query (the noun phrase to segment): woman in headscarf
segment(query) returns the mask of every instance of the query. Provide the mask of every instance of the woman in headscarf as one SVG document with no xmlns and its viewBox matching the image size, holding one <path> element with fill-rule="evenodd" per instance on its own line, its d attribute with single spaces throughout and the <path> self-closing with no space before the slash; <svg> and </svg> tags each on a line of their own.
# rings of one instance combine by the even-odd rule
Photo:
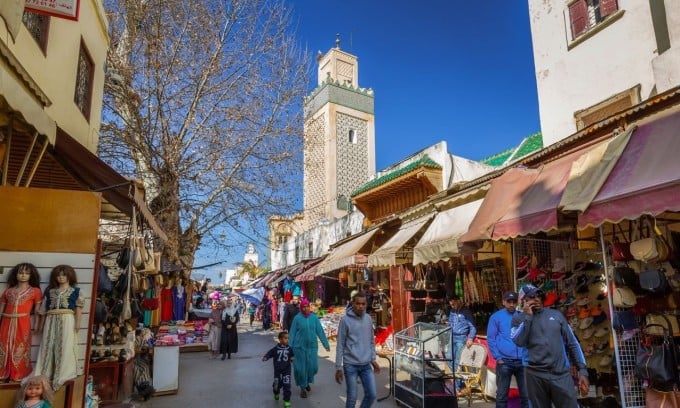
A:
<svg viewBox="0 0 680 408">
<path fill-rule="evenodd" d="M 314 383 L 314 377 L 318 371 L 318 343 L 317 338 L 321 341 L 326 351 L 330 351 L 330 346 L 320 322 L 316 314 L 312 313 L 310 303 L 307 299 L 303 299 L 300 304 L 300 311 L 295 317 L 291 325 L 289 336 L 289 343 L 293 350 L 295 356 L 294 371 L 295 382 L 301 389 L 300 398 L 307 398 L 307 393 L 311 391 L 310 384 Z"/>
<path fill-rule="evenodd" d="M 225 307 L 222 311 L 221 315 L 222 329 L 220 346 L 221 360 L 225 360 L 225 358 L 231 359 L 231 353 L 238 353 L 238 346 L 237 323 L 239 322 L 240 318 L 237 307 L 233 305 L 233 301 L 227 298 Z"/>
<path fill-rule="evenodd" d="M 209 317 L 208 321 L 210 329 L 208 337 L 208 347 L 211 354 L 211 358 L 215 359 L 220 350 L 221 337 L 222 325 L 222 312 L 224 307 L 224 303 L 218 303 L 215 309 L 213 309 Z"/>
</svg>

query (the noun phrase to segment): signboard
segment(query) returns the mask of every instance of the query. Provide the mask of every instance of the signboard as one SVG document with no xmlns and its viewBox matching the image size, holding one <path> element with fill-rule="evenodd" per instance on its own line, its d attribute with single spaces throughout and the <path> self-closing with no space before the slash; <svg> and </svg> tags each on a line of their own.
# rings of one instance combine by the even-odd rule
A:
<svg viewBox="0 0 680 408">
<path fill-rule="evenodd" d="M 73 20 L 78 20 L 79 8 L 80 0 L 25 0 L 25 8 L 30 11 L 55 17 Z"/>
</svg>

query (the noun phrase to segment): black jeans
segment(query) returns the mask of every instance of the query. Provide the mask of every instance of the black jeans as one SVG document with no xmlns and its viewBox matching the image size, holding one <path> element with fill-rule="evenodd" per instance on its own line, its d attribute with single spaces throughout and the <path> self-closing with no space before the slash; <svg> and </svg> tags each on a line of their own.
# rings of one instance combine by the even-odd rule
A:
<svg viewBox="0 0 680 408">
<path fill-rule="evenodd" d="M 509 389 L 512 377 L 514 375 L 520 392 L 521 404 L 522 408 L 530 408 L 528 394 L 526 386 L 524 367 L 521 360 L 502 359 L 503 364 L 496 364 L 496 384 L 497 388 L 496 395 L 496 408 L 506 408 L 507 406 Z"/>
</svg>

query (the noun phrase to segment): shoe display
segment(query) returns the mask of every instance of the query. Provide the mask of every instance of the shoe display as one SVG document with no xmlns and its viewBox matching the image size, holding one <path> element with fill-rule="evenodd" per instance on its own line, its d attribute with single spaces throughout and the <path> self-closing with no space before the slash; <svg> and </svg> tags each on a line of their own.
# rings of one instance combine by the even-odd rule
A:
<svg viewBox="0 0 680 408">
<path fill-rule="evenodd" d="M 612 361 L 612 357 L 611 355 L 608 355 L 604 356 L 600 359 L 599 364 L 600 366 L 605 367 L 610 365 Z"/>
<path fill-rule="evenodd" d="M 545 278 L 545 272 L 538 268 L 529 268 L 529 273 L 528 280 L 532 280 L 530 281 L 536 280 L 541 278 Z"/>
<path fill-rule="evenodd" d="M 576 300 L 576 298 L 574 296 L 570 295 L 568 295 L 564 303 L 564 305 L 566 305 L 568 306 L 573 304 Z"/>
<path fill-rule="evenodd" d="M 522 271 L 518 271 L 517 279 L 520 280 L 526 280 L 529 275 L 529 274 L 528 270 L 524 270 Z"/>
<path fill-rule="evenodd" d="M 586 306 L 581 306 L 580 310 L 578 315 L 579 319 L 584 319 L 589 317 L 590 315 L 590 309 Z"/>
<path fill-rule="evenodd" d="M 552 272 L 564 272 L 566 269 L 566 265 L 564 259 L 558 257 L 553 261 L 553 265 Z"/>
<path fill-rule="evenodd" d="M 604 352 L 609 349 L 609 344 L 608 342 L 604 342 L 596 346 L 595 347 L 595 353 L 600 354 Z"/>
<path fill-rule="evenodd" d="M 581 297 L 577 302 L 577 305 L 580 306 L 585 306 L 589 304 L 590 302 L 590 300 L 588 296 L 583 296 L 585 297 Z"/>
<path fill-rule="evenodd" d="M 563 272 L 555 272 L 551 274 L 550 280 L 553 281 L 558 281 L 563 280 L 566 274 Z"/>
<path fill-rule="evenodd" d="M 518 271 L 523 270 L 527 268 L 530 262 L 530 257 L 528 256 L 524 256 L 518 261 L 516 269 Z"/>
<path fill-rule="evenodd" d="M 570 318 L 576 316 L 577 312 L 578 313 L 576 308 L 575 307 L 571 307 L 566 311 L 565 316 Z"/>
<path fill-rule="evenodd" d="M 597 326 L 598 325 L 606 321 L 607 321 L 607 316 L 605 312 L 603 310 L 600 314 L 594 317 L 593 325 Z"/>
</svg>

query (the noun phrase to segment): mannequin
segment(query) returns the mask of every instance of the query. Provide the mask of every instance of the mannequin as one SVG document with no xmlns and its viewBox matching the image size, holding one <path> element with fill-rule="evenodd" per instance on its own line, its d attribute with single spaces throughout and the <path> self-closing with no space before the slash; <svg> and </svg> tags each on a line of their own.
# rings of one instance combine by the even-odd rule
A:
<svg viewBox="0 0 680 408">
<path fill-rule="evenodd" d="M 70 265 L 58 265 L 52 269 L 46 295 L 40 309 L 39 329 L 42 333 L 42 339 L 33 375 L 43 375 L 50 379 L 54 390 L 58 390 L 63 383 L 77 376 L 77 333 L 80 328 L 80 322 L 84 301 L 80 293 L 80 288 L 76 287 L 77 281 L 75 270 Z"/>
<path fill-rule="evenodd" d="M 21 263 L 12 268 L 8 277 L 8 288 L 2 294 L 0 298 L 0 380 L 19 381 L 30 374 L 31 370 L 30 356 L 31 344 L 31 333 L 34 328 L 31 323 L 30 311 L 38 312 L 43 297 L 39 287 L 40 281 L 40 276 L 35 266 L 29 263 Z"/>
<path fill-rule="evenodd" d="M 173 320 L 173 294 L 172 283 L 169 279 L 165 279 L 165 287 L 161 291 L 160 297 L 161 303 L 161 321 L 169 321 Z"/>
<path fill-rule="evenodd" d="M 183 279 L 178 279 L 175 281 L 175 285 L 172 289 L 173 301 L 173 320 L 184 320 L 185 311 L 187 295 L 184 285 Z"/>
</svg>

